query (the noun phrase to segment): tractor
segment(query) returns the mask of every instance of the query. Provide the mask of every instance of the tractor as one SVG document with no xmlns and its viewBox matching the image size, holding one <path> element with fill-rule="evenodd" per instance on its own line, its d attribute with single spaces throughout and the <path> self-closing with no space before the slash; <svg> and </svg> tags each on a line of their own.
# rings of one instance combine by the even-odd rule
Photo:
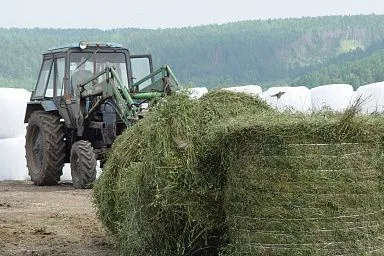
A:
<svg viewBox="0 0 384 256">
<path fill-rule="evenodd" d="M 170 67 L 165 65 L 154 71 L 151 55 L 131 55 L 128 49 L 114 43 L 94 43 L 82 41 L 80 43 L 53 48 L 44 53 L 40 71 L 36 86 L 27 105 L 24 121 L 27 125 L 26 136 L 26 158 L 29 174 L 34 184 L 41 186 L 54 185 L 58 183 L 65 163 L 70 163 L 73 187 L 78 188 L 88 188 L 96 178 L 96 171 L 97 159 L 103 165 L 107 152 L 118 135 L 141 119 L 145 114 L 151 102 L 155 99 L 160 99 L 178 89 L 180 86 Z"/>
</svg>

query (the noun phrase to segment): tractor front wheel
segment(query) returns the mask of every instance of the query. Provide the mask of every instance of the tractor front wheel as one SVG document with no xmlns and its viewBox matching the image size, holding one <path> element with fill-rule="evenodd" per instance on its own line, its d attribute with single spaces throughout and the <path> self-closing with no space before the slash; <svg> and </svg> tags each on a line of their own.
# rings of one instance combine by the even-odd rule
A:
<svg viewBox="0 0 384 256">
<path fill-rule="evenodd" d="M 82 140 L 75 142 L 72 146 L 70 159 L 71 171 L 73 186 L 78 189 L 83 189 L 88 187 L 96 178 L 96 157 L 90 142 Z"/>
<path fill-rule="evenodd" d="M 63 126 L 60 122 L 60 118 L 58 116 L 42 111 L 34 111 L 29 118 L 26 134 L 26 159 L 30 177 L 34 184 L 39 186 L 54 185 L 59 181 L 62 174 L 62 167 L 63 169 L 66 154 L 65 151 L 65 146 Z"/>
</svg>

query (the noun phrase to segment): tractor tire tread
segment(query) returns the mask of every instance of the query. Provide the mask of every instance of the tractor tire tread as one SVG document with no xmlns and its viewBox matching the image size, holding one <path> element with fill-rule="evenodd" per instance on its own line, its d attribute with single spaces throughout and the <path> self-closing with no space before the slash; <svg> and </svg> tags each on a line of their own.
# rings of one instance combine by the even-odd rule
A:
<svg viewBox="0 0 384 256">
<path fill-rule="evenodd" d="M 64 142 L 65 135 L 63 130 L 63 126 L 60 122 L 60 118 L 56 115 L 42 111 L 36 111 L 30 115 L 28 124 L 26 137 L 26 141 L 30 140 L 28 130 L 30 125 L 38 125 L 43 134 L 44 152 L 44 156 L 41 170 L 39 174 L 35 175 L 31 170 L 36 167 L 31 162 L 32 155 L 28 150 L 26 144 L 26 151 L 27 165 L 31 178 L 35 185 L 43 186 L 50 185 L 56 185 L 60 179 L 64 165 L 66 155 L 65 150 L 65 140 Z"/>
<path fill-rule="evenodd" d="M 96 178 L 96 166 L 97 162 L 95 154 L 92 146 L 90 142 L 82 140 L 76 142 L 72 145 L 71 154 L 71 171 L 74 188 L 82 189 L 87 188 Z M 79 160 L 76 162 L 76 158 Z"/>
</svg>

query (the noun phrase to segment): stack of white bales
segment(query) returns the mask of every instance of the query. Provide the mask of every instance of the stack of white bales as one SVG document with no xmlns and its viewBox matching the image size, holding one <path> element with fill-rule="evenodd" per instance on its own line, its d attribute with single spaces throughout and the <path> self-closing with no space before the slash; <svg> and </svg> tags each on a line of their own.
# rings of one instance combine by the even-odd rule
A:
<svg viewBox="0 0 384 256">
<path fill-rule="evenodd" d="M 61 181 L 71 181 L 72 179 L 70 165 L 69 163 L 66 163 L 64 166 L 62 171 L 63 173 L 60 178 Z M 100 167 L 100 161 L 97 161 L 96 171 L 96 178 L 97 178 L 101 175 L 102 169 Z"/>
<path fill-rule="evenodd" d="M 187 91 L 189 95 L 190 98 L 194 99 L 198 99 L 200 98 L 207 93 L 208 93 L 208 89 L 205 87 L 195 87 L 191 88 L 188 88 Z"/>
<path fill-rule="evenodd" d="M 0 115 L 1 119 L 0 132 L 0 180 L 21 180 L 28 179 L 28 172 L 26 167 L 25 152 L 25 129 L 24 118 L 26 106 L 31 94 L 24 89 L 4 88 L 0 88 L 0 109 L 1 113 Z"/>
<path fill-rule="evenodd" d="M 353 102 L 355 97 L 355 93 L 352 86 L 348 84 L 328 84 L 330 85 L 325 85 L 312 88 L 310 91 L 311 95 L 312 109 L 314 111 L 320 111 L 326 109 L 341 112 L 348 108 Z"/>
<path fill-rule="evenodd" d="M 359 87 L 356 92 L 356 98 L 360 98 L 362 102 L 361 108 L 361 112 L 364 114 L 375 113 L 383 113 L 384 111 L 384 82 L 377 82 L 379 83 L 375 83 L 362 86 Z"/>
<path fill-rule="evenodd" d="M 24 135 L 19 137 L 13 138 L 0 139 L 0 165 L 1 163 L 0 172 L 0 180 L 24 180 L 29 179 L 28 172 L 26 166 L 25 153 L 24 142 L 25 144 L 25 139 Z"/>
<path fill-rule="evenodd" d="M 262 94 L 262 90 L 260 86 L 256 85 L 246 85 L 242 86 L 239 86 L 224 88 L 226 90 L 236 92 L 240 92 L 248 94 L 255 97 L 258 96 L 259 98 Z"/>
<path fill-rule="evenodd" d="M 312 108 L 310 91 L 307 87 L 301 86 L 296 87 L 270 87 L 267 91 L 263 92 L 262 97 L 267 103 L 277 109 L 282 111 L 289 110 L 301 112 L 311 112 Z"/>
</svg>

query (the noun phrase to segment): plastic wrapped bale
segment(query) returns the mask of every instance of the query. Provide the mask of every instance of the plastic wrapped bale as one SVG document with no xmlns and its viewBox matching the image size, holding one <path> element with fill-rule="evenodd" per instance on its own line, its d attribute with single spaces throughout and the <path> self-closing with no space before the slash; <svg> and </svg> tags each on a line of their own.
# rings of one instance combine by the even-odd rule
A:
<svg viewBox="0 0 384 256">
<path fill-rule="evenodd" d="M 30 97 L 30 93 L 24 89 L 4 88 L 0 88 L 0 106 L 1 112 L 2 124 L 0 128 L 0 139 L 9 138 L 13 138 L 25 135 L 25 128 L 24 119 L 26 107 Z"/>
<path fill-rule="evenodd" d="M 208 94 L 208 89 L 205 87 L 192 87 L 194 88 L 189 88 L 187 91 L 190 97 L 190 98 L 194 99 L 198 99 L 205 95 L 207 92 Z"/>
<path fill-rule="evenodd" d="M 361 112 L 365 114 L 372 113 L 383 113 L 384 109 L 384 82 L 379 82 L 377 83 L 360 86 L 356 91 L 356 97 L 361 99 L 362 103 L 361 108 Z"/>
<path fill-rule="evenodd" d="M 216 155 L 221 156 L 221 162 L 227 178 L 225 190 L 224 208 L 228 227 L 228 246 L 222 251 L 223 255 L 378 255 L 384 255 L 384 200 L 382 175 L 384 171 L 383 144 L 382 138 L 384 123 L 382 117 L 375 118 L 363 117 L 354 118 L 316 117 L 303 117 L 283 117 L 267 120 L 236 120 L 236 123 L 226 124 L 217 130 L 225 131 L 225 136 L 217 136 L 221 141 L 221 152 L 215 151 Z M 230 145 L 231 151 L 225 151 Z"/>
<path fill-rule="evenodd" d="M 232 91 L 235 92 L 242 92 L 247 94 L 251 96 L 257 97 L 261 97 L 262 93 L 262 90 L 260 86 L 256 85 L 243 85 L 245 86 L 240 86 L 224 88 L 226 90 Z"/>
<path fill-rule="evenodd" d="M 273 111 L 265 102 L 247 95 L 220 90 L 209 93 L 197 101 L 180 94 L 167 98 L 157 109 L 150 111 L 144 119 L 118 137 L 114 144 L 102 173 L 94 189 L 95 202 L 101 220 L 116 238 L 120 255 L 217 255 L 225 239 L 225 217 L 222 213 L 222 188 L 220 184 L 221 176 L 208 171 L 199 159 L 204 158 L 206 152 L 205 139 L 209 127 L 214 127 L 219 120 L 233 120 L 239 115 L 252 114 L 260 116 L 266 112 Z"/>
<path fill-rule="evenodd" d="M 353 87 L 348 84 L 332 84 L 320 86 L 310 89 L 312 107 L 313 111 L 330 110 L 341 112 L 345 110 L 352 105 L 354 99 L 355 99 Z"/>
<path fill-rule="evenodd" d="M 70 164 L 68 163 L 67 162 L 64 166 L 62 172 L 64 173 L 60 176 L 60 180 L 63 181 L 72 181 L 72 177 L 71 173 Z M 96 171 L 96 178 L 97 178 L 101 175 L 102 169 L 100 167 L 100 161 L 97 161 Z"/>
<path fill-rule="evenodd" d="M 312 110 L 311 97 L 310 90 L 302 85 L 298 87 L 270 87 L 267 91 L 263 92 L 262 97 L 266 102 L 275 108 L 282 111 L 289 110 L 301 112 L 311 112 Z"/>
<path fill-rule="evenodd" d="M 0 171 L 0 180 L 24 180 L 29 179 L 28 172 L 26 167 L 25 152 L 24 144 L 25 146 L 25 136 L 21 137 L 4 139 L 0 139 L 0 162 L 1 166 Z"/>
</svg>

